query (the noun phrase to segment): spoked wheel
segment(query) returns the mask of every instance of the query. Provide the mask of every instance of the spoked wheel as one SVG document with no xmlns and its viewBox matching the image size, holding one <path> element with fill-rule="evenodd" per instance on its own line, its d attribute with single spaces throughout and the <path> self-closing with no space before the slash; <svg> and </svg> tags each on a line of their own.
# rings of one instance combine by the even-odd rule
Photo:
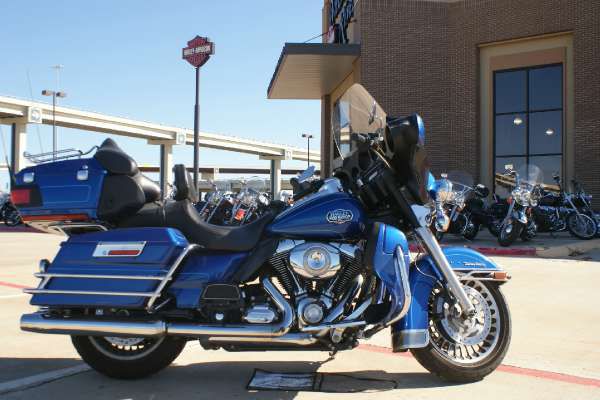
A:
<svg viewBox="0 0 600 400">
<path fill-rule="evenodd" d="M 467 295 L 477 310 L 475 316 L 465 320 L 461 317 L 455 316 L 441 289 L 434 289 L 429 304 L 430 324 L 429 328 L 430 342 L 428 346 L 424 348 L 411 350 L 416 359 L 429 371 L 446 380 L 456 382 L 472 382 L 480 380 L 497 368 L 505 356 L 510 342 L 511 330 L 510 314 L 504 298 L 496 284 L 483 281 L 470 281 L 464 287 Z"/>
<path fill-rule="evenodd" d="M 574 213 L 569 214 L 567 218 L 567 228 L 572 235 L 576 237 L 584 240 L 588 240 L 593 238 L 597 233 L 598 227 L 596 221 L 589 216 L 581 213 Z"/>
<path fill-rule="evenodd" d="M 142 378 L 162 370 L 172 363 L 185 347 L 186 341 L 182 339 L 169 337 L 151 338 L 94 337 L 88 336 L 72 336 L 72 341 L 77 351 L 85 362 L 97 371 L 110 377 L 122 379 L 133 379 Z"/>
<path fill-rule="evenodd" d="M 498 235 L 498 241 L 501 246 L 505 247 L 509 246 L 516 241 L 516 240 L 520 235 L 522 228 L 521 224 L 511 219 L 505 223 L 501 225 Z"/>
</svg>

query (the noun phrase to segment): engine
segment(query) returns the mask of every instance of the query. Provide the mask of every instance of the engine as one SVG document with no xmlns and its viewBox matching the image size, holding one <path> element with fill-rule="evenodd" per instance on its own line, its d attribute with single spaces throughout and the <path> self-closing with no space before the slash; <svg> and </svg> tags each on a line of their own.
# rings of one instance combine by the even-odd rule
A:
<svg viewBox="0 0 600 400">
<path fill-rule="evenodd" d="M 359 246 L 345 243 L 329 243 L 286 240 L 280 242 L 276 253 L 270 258 L 269 263 L 276 272 L 281 287 L 295 303 L 299 326 L 314 325 L 321 323 L 328 315 L 335 301 L 344 295 L 348 290 L 351 284 L 361 271 L 362 267 L 362 252 Z"/>
</svg>

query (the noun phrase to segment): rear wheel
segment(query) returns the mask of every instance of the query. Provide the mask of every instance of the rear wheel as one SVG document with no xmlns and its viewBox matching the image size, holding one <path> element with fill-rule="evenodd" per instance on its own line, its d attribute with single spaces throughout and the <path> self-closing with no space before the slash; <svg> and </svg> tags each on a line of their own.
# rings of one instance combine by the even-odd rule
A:
<svg viewBox="0 0 600 400">
<path fill-rule="evenodd" d="M 573 212 L 567 216 L 566 224 L 567 222 L 567 228 L 572 235 L 580 239 L 587 240 L 592 239 L 596 235 L 598 227 L 596 221 L 589 216 L 581 213 Z"/>
<path fill-rule="evenodd" d="M 477 310 L 475 316 L 466 320 L 454 315 L 441 289 L 434 289 L 430 298 L 429 307 L 429 328 L 430 342 L 427 347 L 419 349 L 411 349 L 412 353 L 422 366 L 442 379 L 453 382 L 472 382 L 480 380 L 498 367 L 503 359 L 508 349 L 511 336 L 511 325 L 510 314 L 504 297 L 495 283 L 483 281 L 471 281 L 466 283 L 464 287 L 467 295 Z"/>
<path fill-rule="evenodd" d="M 72 343 L 79 354 L 85 362 L 97 371 L 112 378 L 125 379 L 135 379 L 142 378 L 155 373 L 165 368 L 172 363 L 185 347 L 186 340 L 172 337 L 150 338 L 95 337 L 87 336 L 72 336 Z"/>
</svg>

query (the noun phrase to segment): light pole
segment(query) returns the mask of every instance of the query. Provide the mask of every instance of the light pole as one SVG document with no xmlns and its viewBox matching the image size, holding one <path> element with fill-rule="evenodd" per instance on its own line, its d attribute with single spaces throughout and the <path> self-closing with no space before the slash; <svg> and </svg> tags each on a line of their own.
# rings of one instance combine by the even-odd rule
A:
<svg viewBox="0 0 600 400">
<path fill-rule="evenodd" d="M 307 167 L 310 167 L 310 138 L 311 140 L 314 136 L 312 134 L 308 134 L 304 133 L 303 135 L 302 133 L 302 137 L 307 139 Z"/>
<path fill-rule="evenodd" d="M 53 161 L 56 157 L 57 145 L 57 141 L 56 118 L 56 98 L 64 98 L 68 95 L 64 92 L 55 91 L 49 90 L 43 90 L 41 95 L 48 96 L 52 96 L 53 108 Z"/>
</svg>

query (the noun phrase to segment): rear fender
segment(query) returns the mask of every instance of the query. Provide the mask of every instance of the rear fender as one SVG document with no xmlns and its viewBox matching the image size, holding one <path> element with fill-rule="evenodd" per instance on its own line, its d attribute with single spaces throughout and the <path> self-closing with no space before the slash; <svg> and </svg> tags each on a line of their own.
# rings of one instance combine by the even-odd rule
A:
<svg viewBox="0 0 600 400">
<path fill-rule="evenodd" d="M 406 316 L 392 326 L 392 346 L 395 352 L 413 348 L 427 347 L 429 341 L 429 322 L 428 311 L 430 294 L 437 282 L 444 282 L 443 278 L 434 261 L 428 254 L 417 259 L 411 266 L 409 280 L 410 289 L 412 296 L 410 307 Z M 454 271 L 461 280 L 489 280 L 496 281 L 500 284 L 506 282 L 510 277 L 496 264 L 492 260 L 477 252 L 468 248 L 451 247 L 442 249 Z"/>
</svg>

